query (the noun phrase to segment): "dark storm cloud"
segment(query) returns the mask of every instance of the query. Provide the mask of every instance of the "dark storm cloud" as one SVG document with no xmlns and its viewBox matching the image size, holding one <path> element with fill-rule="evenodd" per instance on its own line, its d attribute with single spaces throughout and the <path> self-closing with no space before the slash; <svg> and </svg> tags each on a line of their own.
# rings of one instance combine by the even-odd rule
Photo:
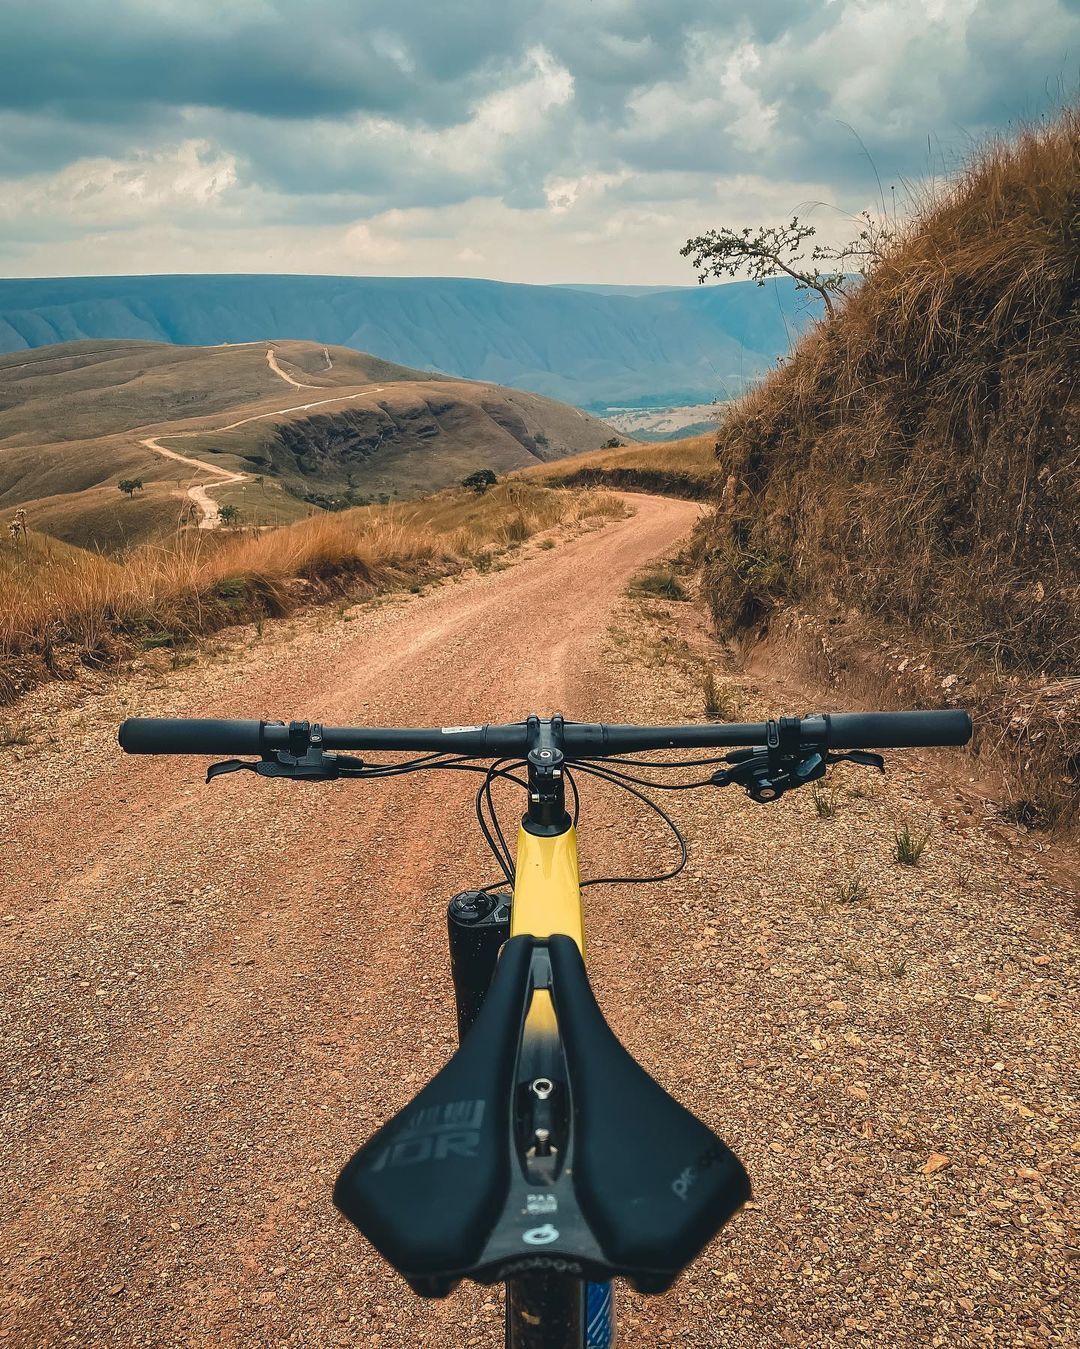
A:
<svg viewBox="0 0 1080 1349">
<path fill-rule="evenodd" d="M 499 0 L 471 0 L 460 8 L 401 0 L 359 4 L 346 0 L 316 0 L 285 4 L 276 0 L 192 1 L 184 5 L 124 0 L 103 7 L 83 0 L 11 0 L 4 6 L 0 52 L 0 105 L 20 110 L 47 109 L 107 122 L 131 116 L 140 105 L 204 106 L 283 118 L 318 117 L 367 110 L 439 122 L 456 118 L 484 78 L 485 65 L 518 48 L 518 27 Z"/>
</svg>

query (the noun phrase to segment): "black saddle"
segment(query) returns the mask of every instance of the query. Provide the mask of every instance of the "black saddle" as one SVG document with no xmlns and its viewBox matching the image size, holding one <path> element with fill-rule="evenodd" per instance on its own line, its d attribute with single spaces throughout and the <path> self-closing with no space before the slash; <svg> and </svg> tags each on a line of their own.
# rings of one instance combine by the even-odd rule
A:
<svg viewBox="0 0 1080 1349">
<path fill-rule="evenodd" d="M 578 947 L 568 936 L 554 936 L 545 942 L 523 935 L 507 941 L 479 1016 L 452 1059 L 406 1108 L 387 1123 L 349 1161 L 336 1182 L 333 1202 L 422 1296 L 445 1296 L 463 1276 L 488 1284 L 537 1269 L 597 1280 L 624 1275 L 642 1292 L 661 1292 L 751 1195 L 748 1177 L 738 1159 L 715 1134 L 665 1092 L 626 1052 L 607 1024 L 593 996 Z"/>
</svg>

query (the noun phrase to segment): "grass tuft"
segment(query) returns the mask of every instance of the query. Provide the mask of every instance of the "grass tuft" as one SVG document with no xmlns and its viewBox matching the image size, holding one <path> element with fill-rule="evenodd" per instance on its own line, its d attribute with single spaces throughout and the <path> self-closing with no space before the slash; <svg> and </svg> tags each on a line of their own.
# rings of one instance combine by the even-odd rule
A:
<svg viewBox="0 0 1080 1349">
<path fill-rule="evenodd" d="M 928 827 L 922 834 L 914 834 L 906 820 L 894 834 L 894 854 L 897 864 L 914 867 L 919 864 L 932 832 Z"/>
<path fill-rule="evenodd" d="M 833 896 L 838 904 L 849 907 L 865 902 L 869 897 L 868 889 L 858 877 L 853 876 L 836 882 L 833 889 Z"/>
<path fill-rule="evenodd" d="M 732 719 L 732 712 L 727 700 L 717 684 L 714 672 L 711 668 L 706 668 L 703 680 L 703 709 L 704 715 L 707 720 L 720 722 Z"/>
<path fill-rule="evenodd" d="M 31 744 L 31 728 L 29 723 L 10 723 L 0 723 L 0 748 L 7 748 L 25 746 Z"/>
<path fill-rule="evenodd" d="M 811 797 L 816 817 L 820 819 L 830 818 L 836 815 L 837 809 L 838 790 L 834 788 L 828 788 L 817 782 L 812 785 Z"/>
<path fill-rule="evenodd" d="M 645 570 L 630 585 L 629 592 L 632 596 L 654 598 L 678 602 L 686 602 L 690 596 L 670 564 L 656 564 Z"/>
</svg>

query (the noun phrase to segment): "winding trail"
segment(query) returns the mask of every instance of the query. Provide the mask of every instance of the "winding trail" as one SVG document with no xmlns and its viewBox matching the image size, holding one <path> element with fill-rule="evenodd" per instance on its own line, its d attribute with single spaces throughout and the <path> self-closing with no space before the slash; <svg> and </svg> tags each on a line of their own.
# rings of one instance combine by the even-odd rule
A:
<svg viewBox="0 0 1080 1349">
<path fill-rule="evenodd" d="M 213 475 L 219 480 L 210 484 L 193 484 L 187 490 L 187 495 L 199 512 L 198 529 L 212 531 L 221 527 L 219 504 L 209 496 L 209 492 L 251 479 L 251 475 L 241 471 L 223 469 L 198 459 L 183 455 L 162 445 L 160 439 L 210 435 L 227 432 L 256 421 L 271 419 L 290 413 L 308 410 L 325 405 L 368 397 L 382 392 L 385 386 L 373 386 L 357 392 L 340 395 L 249 416 L 216 428 L 202 428 L 166 433 L 142 439 L 139 443 L 152 451 L 193 468 Z M 324 387 L 299 383 L 280 368 L 272 347 L 267 347 L 266 357 L 269 368 L 285 382 L 297 388 L 317 388 Z M 327 351 L 328 370 L 333 367 Z"/>
<path fill-rule="evenodd" d="M 151 437 L 139 441 L 143 446 L 168 458 L 199 470 L 215 475 L 220 480 L 211 484 L 194 484 L 187 489 L 187 495 L 199 511 L 198 529 L 203 530 L 213 530 L 221 527 L 219 504 L 208 495 L 210 491 L 246 480 L 251 476 L 243 472 L 222 469 L 200 460 L 185 456 L 160 444 L 157 438 Z M 179 435 L 192 433 L 174 433 Z"/>
<path fill-rule="evenodd" d="M 281 379 L 295 388 L 315 388 L 324 387 L 299 382 L 282 369 L 277 360 L 276 353 L 273 347 L 267 347 L 266 357 L 269 368 Z"/>
</svg>

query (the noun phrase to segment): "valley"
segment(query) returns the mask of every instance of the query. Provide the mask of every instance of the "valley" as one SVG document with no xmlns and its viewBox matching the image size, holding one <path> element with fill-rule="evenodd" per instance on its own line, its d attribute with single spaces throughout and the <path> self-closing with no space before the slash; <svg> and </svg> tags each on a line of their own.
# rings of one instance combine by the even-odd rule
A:
<svg viewBox="0 0 1080 1349">
<path fill-rule="evenodd" d="M 642 408 L 636 407 L 614 407 L 603 409 L 602 414 L 605 420 L 623 436 L 641 441 L 660 442 L 713 432 L 723 414 L 723 403 L 707 403 L 683 406 Z"/>
</svg>

